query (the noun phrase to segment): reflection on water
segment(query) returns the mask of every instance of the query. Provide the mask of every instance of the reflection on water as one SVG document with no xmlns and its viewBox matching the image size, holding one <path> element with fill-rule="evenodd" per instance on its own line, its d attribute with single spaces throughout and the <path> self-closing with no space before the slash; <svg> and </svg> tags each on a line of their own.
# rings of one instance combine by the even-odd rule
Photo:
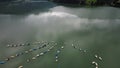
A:
<svg viewBox="0 0 120 68">
<path fill-rule="evenodd" d="M 1 8 L 0 13 L 5 14 L 28 14 L 33 13 L 37 14 L 37 13 L 46 11 L 50 8 L 54 7 L 56 4 L 51 3 L 53 2 L 42 1 L 38 2 L 40 1 L 33 1 L 29 2 L 14 2 L 10 3 L 12 2 L 8 3 L 7 2 L 3 3 L 5 2 L 0 3 L 0 10 Z M 49 5 L 49 6 L 48 7 L 48 5 Z"/>
<path fill-rule="evenodd" d="M 61 6 L 55 6 L 52 8 L 44 8 L 48 10 L 42 11 L 42 9 L 38 8 L 40 10 L 33 11 L 29 13 L 23 14 L 22 10 L 17 13 L 21 13 L 18 15 L 16 14 L 17 12 L 15 14 L 11 14 L 7 12 L 7 14 L 1 14 L 3 13 L 1 10 L 0 21 L 0 60 L 11 57 L 14 58 L 14 55 L 24 52 L 27 53 L 31 49 L 36 50 L 28 54 L 24 54 L 18 57 L 7 62 L 6 64 L 0 65 L 0 68 L 15 68 L 19 66 L 25 68 L 33 68 L 33 67 L 37 68 L 41 67 L 42 68 L 81 68 L 79 67 L 88 68 L 95 68 L 95 66 L 99 68 L 119 68 L 119 60 L 118 60 L 120 56 L 119 54 L 120 48 L 120 31 L 119 33 L 120 25 L 120 13 L 119 15 L 120 10 L 117 8 L 107 7 L 87 8 L 73 8 Z M 38 47 L 42 45 L 40 44 L 32 44 L 36 42 L 37 41 L 47 41 L 49 42 L 54 40 L 55 44 L 51 44 L 51 43 L 45 48 L 39 50 L 33 49 L 36 48 L 40 48 Z M 20 43 L 28 43 L 28 41 L 32 45 L 28 46 L 20 46 Z M 18 44 L 9 48 L 5 48 L 7 44 Z M 44 52 L 50 48 L 55 45 L 55 49 L 54 47 L 49 53 Z M 43 55 L 41 54 L 45 53 L 45 55 L 38 58 L 34 57 L 36 56 Z"/>
</svg>

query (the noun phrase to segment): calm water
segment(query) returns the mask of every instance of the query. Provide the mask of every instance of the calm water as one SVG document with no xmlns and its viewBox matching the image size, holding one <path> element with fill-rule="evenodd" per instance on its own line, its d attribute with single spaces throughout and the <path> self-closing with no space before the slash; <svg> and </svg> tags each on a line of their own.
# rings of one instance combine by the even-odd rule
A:
<svg viewBox="0 0 120 68">
<path fill-rule="evenodd" d="M 58 43 L 56 47 L 52 51 L 45 55 L 29 63 L 25 63 L 27 58 L 31 58 L 36 54 L 40 53 L 43 50 L 38 50 L 34 52 L 20 56 L 7 62 L 6 64 L 0 64 L 0 68 L 16 68 L 21 65 L 22 65 L 26 68 L 96 68 L 94 67 L 96 66 L 92 65 L 92 61 L 96 61 L 98 64 L 99 68 L 120 68 L 120 64 L 119 66 L 120 60 L 120 31 L 120 10 L 119 8 L 109 7 L 97 7 L 93 8 L 77 7 L 67 7 L 59 5 L 58 5 L 48 2 L 41 3 L 39 2 L 37 3 L 25 3 L 19 4 L 21 3 L 15 4 L 17 3 L 6 5 L 2 4 L 2 6 L 0 6 L 0 60 L 2 60 L 6 57 L 8 57 L 17 53 L 20 52 L 27 50 L 31 48 L 38 47 L 36 46 L 30 46 L 11 48 L 6 48 L 7 43 L 8 44 L 15 44 L 29 42 L 31 43 L 37 41 L 43 41 L 41 40 L 48 41 L 54 41 Z M 62 51 L 60 55 L 60 60 L 59 62 L 55 62 L 55 53 L 58 47 L 63 46 L 61 45 L 65 45 L 65 47 Z M 83 49 L 87 50 L 87 53 L 82 53 L 72 47 L 71 44 L 75 44 L 74 45 Z M 93 57 L 95 56 L 93 55 L 98 54 L 104 60 L 100 61 Z"/>
</svg>

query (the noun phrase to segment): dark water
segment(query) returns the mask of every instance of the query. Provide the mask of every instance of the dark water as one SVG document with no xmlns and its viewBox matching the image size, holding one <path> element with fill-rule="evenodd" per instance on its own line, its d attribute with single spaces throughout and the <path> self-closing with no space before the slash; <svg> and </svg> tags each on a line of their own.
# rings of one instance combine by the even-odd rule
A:
<svg viewBox="0 0 120 68">
<path fill-rule="evenodd" d="M 19 68 L 17 67 L 21 65 L 25 66 L 22 68 L 96 68 L 94 67 L 96 66 L 92 65 L 92 61 L 96 61 L 98 64 L 98 68 L 120 68 L 120 64 L 119 66 L 120 60 L 120 31 L 120 10 L 119 8 L 109 7 L 97 7 L 91 8 L 79 7 L 75 8 L 58 5 L 48 2 L 42 3 L 38 2 L 40 3 L 23 3 L 4 5 L 0 6 L 0 59 L 1 61 L 5 58 L 15 54 L 19 52 L 22 52 L 31 48 L 34 48 L 38 46 L 36 45 L 26 46 L 22 47 L 6 48 L 7 43 L 8 44 L 13 44 L 24 43 L 28 42 L 33 43 L 37 41 L 54 41 L 58 44 L 57 45 L 52 51 L 45 55 L 39 58 L 28 63 L 26 63 L 26 59 L 31 58 L 42 51 L 46 50 L 47 49 L 39 50 L 35 51 L 28 54 L 23 55 L 11 60 L 4 64 L 0 64 L 0 68 Z M 59 62 L 55 62 L 55 54 L 56 50 L 61 46 L 65 46 L 60 55 Z M 86 53 L 80 52 L 76 49 L 71 46 L 73 44 L 78 47 L 76 48 L 81 48 L 87 51 Z M 98 56 L 102 57 L 102 61 L 100 61 L 94 57 L 95 54 L 100 55 Z"/>
</svg>

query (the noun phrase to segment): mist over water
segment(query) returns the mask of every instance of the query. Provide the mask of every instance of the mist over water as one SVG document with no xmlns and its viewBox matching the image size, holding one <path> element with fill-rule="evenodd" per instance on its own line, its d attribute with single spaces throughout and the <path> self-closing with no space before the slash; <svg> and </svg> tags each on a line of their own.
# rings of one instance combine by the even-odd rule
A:
<svg viewBox="0 0 120 68">
<path fill-rule="evenodd" d="M 22 14 L 18 15 L 12 14 L 0 14 L 0 57 L 8 56 L 17 52 L 27 49 L 27 46 L 26 48 L 16 49 L 6 49 L 5 46 L 10 43 L 17 43 L 34 42 L 38 40 L 44 40 L 51 41 L 53 40 L 59 43 L 60 42 L 67 42 L 66 47 L 62 54 L 61 61 L 61 68 L 81 68 L 79 67 L 88 68 L 94 68 L 91 63 L 91 61 L 95 61 L 91 55 L 98 54 L 103 57 L 103 62 L 100 62 L 99 67 L 100 68 L 118 68 L 120 67 L 119 63 L 120 63 L 119 59 L 120 55 L 119 56 L 120 46 L 120 13 L 119 15 L 120 10 L 119 8 L 107 7 L 83 8 L 85 7 L 74 8 L 62 6 L 54 6 L 56 7 L 49 8 L 48 7 L 46 11 L 38 10 L 36 15 L 36 11 L 28 14 Z M 23 64 L 26 68 L 40 68 L 38 67 L 45 68 L 57 68 L 57 66 L 53 59 L 53 55 L 52 54 L 48 54 L 48 55 L 26 65 L 24 61 L 26 60 L 23 60 L 29 56 L 25 55 L 16 59 L 11 61 L 4 65 L 0 65 L 0 68 L 16 68 L 19 64 Z M 79 46 L 77 42 L 73 42 L 80 47 L 89 51 L 85 56 L 81 55 L 78 54 L 81 54 L 70 47 L 72 43 L 73 39 L 79 41 Z M 32 53 L 32 55 L 36 54 L 37 52 L 36 53 Z"/>
</svg>

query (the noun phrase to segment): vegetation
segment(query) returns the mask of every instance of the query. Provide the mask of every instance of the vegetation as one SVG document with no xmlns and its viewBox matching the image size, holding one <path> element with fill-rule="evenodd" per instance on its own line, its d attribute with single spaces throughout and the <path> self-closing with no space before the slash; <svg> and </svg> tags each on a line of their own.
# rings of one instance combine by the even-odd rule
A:
<svg viewBox="0 0 120 68">
<path fill-rule="evenodd" d="M 51 1 L 63 4 L 75 4 L 87 6 L 101 6 L 105 5 L 117 7 L 120 7 L 120 0 L 48 0 Z"/>
<path fill-rule="evenodd" d="M 97 3 L 97 0 L 86 0 L 86 2 L 84 2 L 88 5 L 91 5 Z"/>
</svg>

